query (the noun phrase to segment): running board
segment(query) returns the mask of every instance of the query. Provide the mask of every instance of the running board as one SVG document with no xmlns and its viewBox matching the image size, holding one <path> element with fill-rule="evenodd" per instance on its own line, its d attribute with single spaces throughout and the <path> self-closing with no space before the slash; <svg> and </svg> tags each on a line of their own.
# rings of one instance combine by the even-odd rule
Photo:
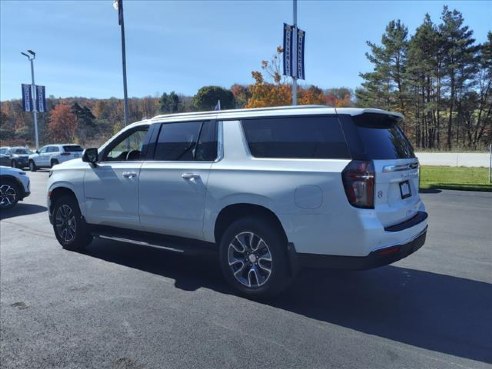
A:
<svg viewBox="0 0 492 369">
<path fill-rule="evenodd" d="M 129 231 L 121 229 L 113 229 L 109 230 L 104 228 L 95 227 L 91 230 L 91 234 L 95 237 L 102 239 L 133 244 L 135 245 L 155 248 L 176 253 L 190 255 L 210 255 L 217 254 L 217 249 L 215 244 L 202 241 L 156 234 L 147 232 Z"/>
</svg>

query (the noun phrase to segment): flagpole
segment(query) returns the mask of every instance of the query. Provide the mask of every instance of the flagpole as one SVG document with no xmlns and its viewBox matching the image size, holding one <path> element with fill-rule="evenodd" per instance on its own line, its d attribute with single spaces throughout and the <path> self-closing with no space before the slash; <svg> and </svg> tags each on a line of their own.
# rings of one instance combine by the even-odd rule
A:
<svg viewBox="0 0 492 369">
<path fill-rule="evenodd" d="M 128 103 L 127 86 L 126 63 L 126 58 L 125 35 L 124 21 L 123 4 L 123 0 L 114 0 L 115 7 L 118 12 L 118 22 L 121 28 L 121 34 L 122 56 L 123 82 L 124 88 L 124 122 L 125 126 L 128 125 L 128 118 L 129 112 Z"/>
<path fill-rule="evenodd" d="M 294 25 L 293 32 L 293 39 L 297 41 L 297 0 L 293 0 L 293 27 Z M 297 77 L 293 76 L 292 95 L 292 104 L 293 106 L 297 105 Z M 296 62 L 295 64 L 293 69 L 297 71 L 297 64 Z M 294 59 L 297 62 L 297 51 Z M 296 71 L 294 75 L 297 73 Z"/>
</svg>

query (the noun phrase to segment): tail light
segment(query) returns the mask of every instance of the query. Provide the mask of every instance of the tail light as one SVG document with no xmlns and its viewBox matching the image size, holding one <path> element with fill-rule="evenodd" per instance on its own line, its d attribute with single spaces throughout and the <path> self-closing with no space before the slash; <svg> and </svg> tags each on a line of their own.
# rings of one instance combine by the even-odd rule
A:
<svg viewBox="0 0 492 369">
<path fill-rule="evenodd" d="M 72 154 L 68 152 L 64 152 L 60 154 L 62 155 L 60 156 L 68 156 Z"/>
<path fill-rule="evenodd" d="M 374 208 L 374 195 L 375 173 L 372 161 L 366 161 L 352 160 L 345 168 L 342 173 L 342 178 L 346 195 L 349 202 L 352 206 L 359 208 Z"/>
</svg>

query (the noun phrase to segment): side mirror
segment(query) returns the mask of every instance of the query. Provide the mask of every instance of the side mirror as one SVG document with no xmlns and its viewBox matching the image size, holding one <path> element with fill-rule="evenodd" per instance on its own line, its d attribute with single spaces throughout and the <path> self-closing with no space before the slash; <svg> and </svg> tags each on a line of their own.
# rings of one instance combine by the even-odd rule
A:
<svg viewBox="0 0 492 369">
<path fill-rule="evenodd" d="M 83 162 L 87 162 L 92 164 L 96 164 L 98 160 L 98 149 L 96 148 L 88 148 L 90 149 L 85 149 L 83 154 L 82 156 L 82 160 Z"/>
</svg>

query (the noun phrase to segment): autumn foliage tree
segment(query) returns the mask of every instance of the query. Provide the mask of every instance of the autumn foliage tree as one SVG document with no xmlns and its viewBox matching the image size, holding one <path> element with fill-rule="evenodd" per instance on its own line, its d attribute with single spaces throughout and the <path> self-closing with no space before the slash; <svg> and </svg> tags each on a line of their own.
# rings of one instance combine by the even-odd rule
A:
<svg viewBox="0 0 492 369">
<path fill-rule="evenodd" d="M 72 142 L 75 140 L 77 128 L 77 119 L 76 115 L 72 111 L 71 106 L 64 104 L 60 104 L 55 106 L 51 112 L 50 121 L 49 119 L 48 129 L 51 137 L 54 142 Z"/>
</svg>

